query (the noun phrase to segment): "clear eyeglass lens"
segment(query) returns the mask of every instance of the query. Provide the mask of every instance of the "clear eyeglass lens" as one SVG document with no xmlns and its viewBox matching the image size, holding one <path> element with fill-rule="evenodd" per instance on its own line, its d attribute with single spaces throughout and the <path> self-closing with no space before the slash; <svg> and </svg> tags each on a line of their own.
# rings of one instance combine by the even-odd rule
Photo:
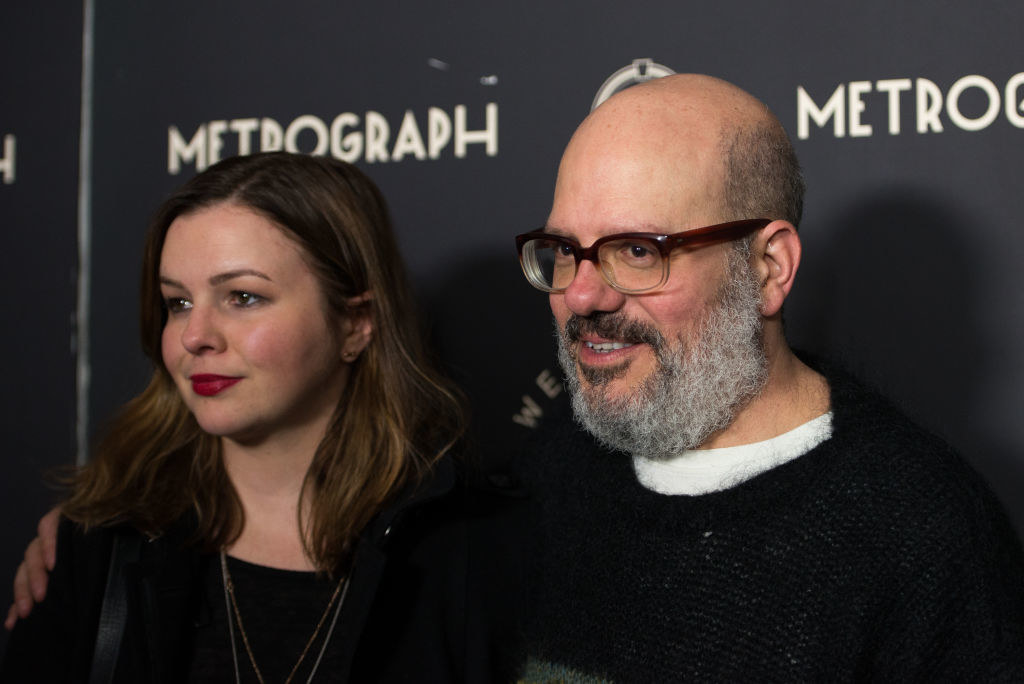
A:
<svg viewBox="0 0 1024 684">
<path fill-rule="evenodd" d="M 541 239 L 534 239 L 525 244 L 524 251 L 524 256 L 531 272 L 542 285 L 554 289 L 562 289 L 568 287 L 575 275 L 576 269 L 576 261 L 571 247 L 556 241 Z"/>
<path fill-rule="evenodd" d="M 598 256 L 605 276 L 612 284 L 624 290 L 641 291 L 656 287 L 661 281 L 664 267 L 658 245 L 652 241 L 640 239 L 622 239 L 603 244 L 599 250 Z M 569 287 L 576 273 L 577 265 L 571 246 L 554 240 L 534 239 L 524 245 L 524 260 L 529 271 L 540 284 L 550 289 L 561 290 Z"/>
<path fill-rule="evenodd" d="M 641 239 L 623 239 L 602 244 L 598 254 L 605 275 L 616 285 L 624 290 L 641 291 L 656 287 L 662 279 L 664 266 L 658 245 L 653 241 Z"/>
</svg>

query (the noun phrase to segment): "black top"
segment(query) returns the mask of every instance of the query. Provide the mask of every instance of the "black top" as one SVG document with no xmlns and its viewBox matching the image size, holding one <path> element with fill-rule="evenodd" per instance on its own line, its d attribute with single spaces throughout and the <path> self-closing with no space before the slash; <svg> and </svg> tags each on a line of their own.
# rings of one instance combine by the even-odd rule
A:
<svg viewBox="0 0 1024 684">
<path fill-rule="evenodd" d="M 330 661 L 321 664 L 315 682 L 492 682 L 510 679 L 517 640 L 521 557 L 513 540 L 521 538 L 521 494 L 513 489 L 470 487 L 457 480 L 452 461 L 441 461 L 433 478 L 378 515 L 361 535 L 349 574 L 350 587 L 328 650 Z M 233 681 L 233 673 L 223 678 L 224 667 L 232 667 L 223 616 L 223 592 L 216 586 L 220 563 L 216 555 L 199 553 L 187 543 L 195 526 L 186 519 L 154 541 L 142 543 L 140 559 L 125 568 L 129 593 L 128 616 L 114 682 L 179 682 L 206 674 L 219 652 L 223 659 L 214 681 Z M 58 535 L 58 556 L 46 597 L 12 632 L 0 671 L 1 682 L 84 682 L 88 679 L 114 530 L 100 527 L 84 535 L 78 527 L 63 520 Z M 285 578 L 276 571 L 233 564 L 243 618 L 261 668 L 277 668 L 265 655 L 279 649 L 285 674 L 299 656 L 290 639 L 305 643 L 315 622 L 305 625 L 324 608 L 326 587 L 305 576 Z M 302 610 L 294 618 L 297 629 L 279 629 L 277 611 Z M 282 585 L 290 596 L 271 597 Z M 240 667 L 248 659 L 238 643 Z"/>
<path fill-rule="evenodd" d="M 839 374 L 830 374 L 834 436 L 803 456 L 725 491 L 695 496 L 665 496 L 646 489 L 636 479 L 629 456 L 604 450 L 568 420 L 557 420 L 542 433 L 526 465 L 528 483 L 538 492 L 537 592 L 528 634 L 527 681 L 852 681 L 1024 681 L 1024 553 L 1003 512 L 979 477 L 942 442 L 914 427 L 885 402 Z"/>
<path fill-rule="evenodd" d="M 249 563 L 229 556 L 227 563 L 244 629 L 257 664 L 266 682 L 284 682 L 309 642 L 310 647 L 292 681 L 299 682 L 307 680 L 321 652 L 337 607 L 337 599 L 330 612 L 326 609 L 340 580 L 316 573 L 276 569 Z M 207 610 L 203 610 L 197 622 L 194 648 L 188 679 L 195 682 L 235 681 L 235 674 L 221 566 L 218 558 L 207 564 L 204 583 Z M 237 663 L 242 682 L 259 682 L 243 643 L 237 621 L 232 613 Z M 339 643 L 332 634 L 317 670 L 320 681 L 330 681 L 328 674 L 341 670 Z M 325 613 L 326 617 L 316 639 L 309 641 Z"/>
</svg>

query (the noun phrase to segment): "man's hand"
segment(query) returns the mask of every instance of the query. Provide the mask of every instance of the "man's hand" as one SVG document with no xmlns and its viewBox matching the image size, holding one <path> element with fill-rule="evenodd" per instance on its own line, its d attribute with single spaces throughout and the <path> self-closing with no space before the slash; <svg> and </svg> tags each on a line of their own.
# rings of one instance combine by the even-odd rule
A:
<svg viewBox="0 0 1024 684">
<path fill-rule="evenodd" d="M 14 599 L 4 623 L 5 629 L 12 630 L 18 618 L 28 617 L 34 604 L 40 602 L 45 598 L 49 572 L 53 569 L 56 557 L 56 541 L 60 512 L 58 508 L 53 508 L 39 522 L 37 528 L 38 536 L 31 541 L 26 549 L 24 559 L 17 569 L 13 583 Z"/>
</svg>

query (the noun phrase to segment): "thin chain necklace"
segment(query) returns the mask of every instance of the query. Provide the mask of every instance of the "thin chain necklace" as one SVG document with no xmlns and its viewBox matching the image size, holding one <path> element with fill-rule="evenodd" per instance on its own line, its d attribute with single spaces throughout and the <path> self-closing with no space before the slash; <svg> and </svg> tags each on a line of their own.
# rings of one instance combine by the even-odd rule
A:
<svg viewBox="0 0 1024 684">
<path fill-rule="evenodd" d="M 241 681 L 233 623 L 237 621 L 240 634 L 251 664 L 260 684 L 266 684 L 263 676 L 255 660 L 252 649 L 245 631 L 235 595 L 235 589 L 228 570 L 225 551 L 221 549 L 220 558 L 227 616 L 235 674 L 236 684 L 240 684 Z M 307 680 L 307 684 L 311 683 L 323 657 L 334 630 L 348 587 L 347 578 L 342 578 L 338 583 L 313 633 L 284 683 L 289 684 L 315 641 L 332 608 L 335 608 L 333 617 L 316 660 Z"/>
</svg>

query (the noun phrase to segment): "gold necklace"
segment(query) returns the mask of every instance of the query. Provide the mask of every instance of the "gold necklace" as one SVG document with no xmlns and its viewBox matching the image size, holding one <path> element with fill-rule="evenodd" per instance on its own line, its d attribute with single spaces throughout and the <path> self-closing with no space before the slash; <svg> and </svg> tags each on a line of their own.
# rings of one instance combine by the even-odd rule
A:
<svg viewBox="0 0 1024 684">
<path fill-rule="evenodd" d="M 238 664 L 232 617 L 233 611 L 248 656 L 260 684 L 266 683 L 257 664 L 245 630 L 237 603 L 234 586 L 228 570 L 225 551 L 221 549 L 220 558 L 227 616 L 235 673 L 236 683 L 240 684 L 240 670 Z M 284 683 L 289 684 L 315 641 L 332 608 L 337 600 L 337 607 L 315 663 L 306 684 L 312 681 L 326 650 L 327 645 L 330 640 L 348 588 L 347 578 L 342 578 L 338 583 L 313 633 Z"/>
</svg>

